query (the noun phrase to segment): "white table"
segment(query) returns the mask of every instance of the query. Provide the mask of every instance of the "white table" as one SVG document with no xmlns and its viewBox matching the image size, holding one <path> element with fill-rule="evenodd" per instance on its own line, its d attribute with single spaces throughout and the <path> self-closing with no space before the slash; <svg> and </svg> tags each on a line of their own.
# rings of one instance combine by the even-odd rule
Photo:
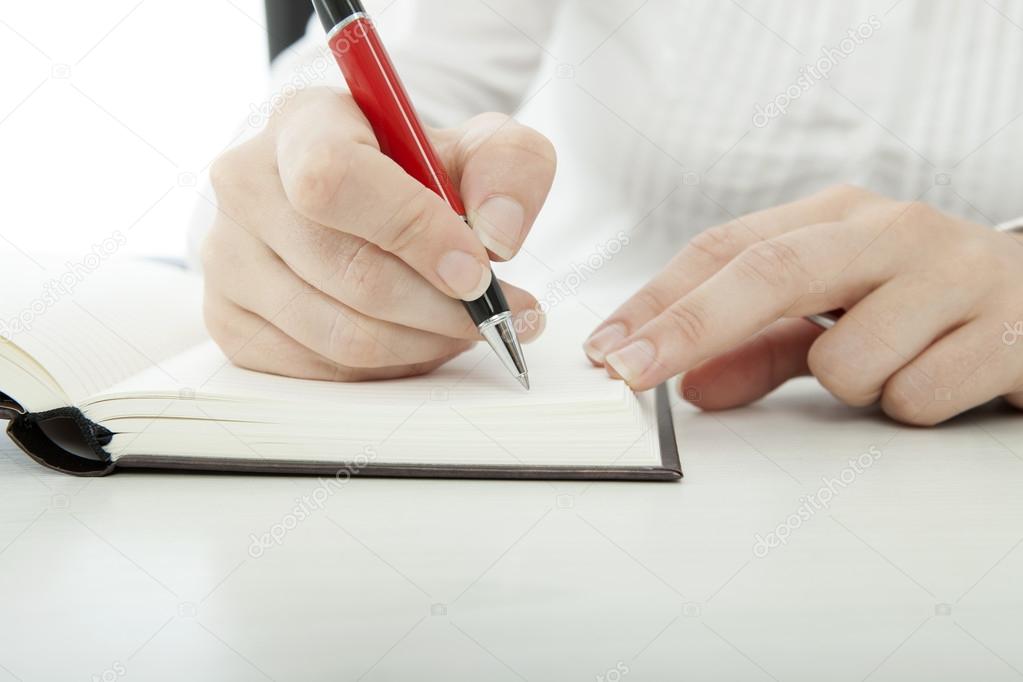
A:
<svg viewBox="0 0 1023 682">
<path fill-rule="evenodd" d="M 288 516 L 297 499 L 322 486 L 315 479 L 201 475 L 121 474 L 103 479 L 77 479 L 45 471 L 4 441 L 0 449 L 0 680 L 570 680 L 1019 680 L 1023 671 L 1023 416 L 994 406 L 935 430 L 900 428 L 873 412 L 844 409 L 810 382 L 801 382 L 750 409 L 702 415 L 683 405 L 675 410 L 686 479 L 681 483 L 642 484 L 357 480 L 332 493 L 323 508 L 292 525 Z M 755 535 L 766 536 L 847 467 L 852 473 L 827 508 L 790 519 L 787 543 L 755 556 Z M 250 540 L 279 523 L 295 526 L 256 558 Z M 847 461 L 870 451 L 880 456 L 857 474 Z"/>
</svg>

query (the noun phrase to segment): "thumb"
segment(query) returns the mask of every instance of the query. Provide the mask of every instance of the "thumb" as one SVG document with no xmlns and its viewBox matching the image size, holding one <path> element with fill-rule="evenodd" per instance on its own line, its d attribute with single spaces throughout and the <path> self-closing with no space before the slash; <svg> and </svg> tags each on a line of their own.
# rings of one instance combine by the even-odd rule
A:
<svg viewBox="0 0 1023 682">
<path fill-rule="evenodd" d="M 470 120 L 458 128 L 433 132 L 432 136 L 451 177 L 459 188 L 469 221 L 480 240 L 497 260 L 508 260 L 518 252 L 542 207 L 550 190 L 556 170 L 556 156 L 553 146 L 546 137 L 502 114 L 483 114 Z"/>
<path fill-rule="evenodd" d="M 682 378 L 680 390 L 686 400 L 705 410 L 722 410 L 745 405 L 761 398 L 791 378 L 810 375 L 806 357 L 811 345 L 824 330 L 805 320 L 784 319 L 775 323 L 758 335 L 726 353 L 711 359 L 687 372 Z"/>
</svg>

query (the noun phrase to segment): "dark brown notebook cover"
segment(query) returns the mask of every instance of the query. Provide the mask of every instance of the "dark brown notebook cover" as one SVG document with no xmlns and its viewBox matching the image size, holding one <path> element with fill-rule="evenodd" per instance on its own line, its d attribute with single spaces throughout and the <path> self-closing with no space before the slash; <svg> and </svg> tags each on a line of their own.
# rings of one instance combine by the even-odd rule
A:
<svg viewBox="0 0 1023 682">
<path fill-rule="evenodd" d="M 0 419 L 8 419 L 7 434 L 25 453 L 44 466 L 66 473 L 81 476 L 102 476 L 125 470 L 157 470 L 304 475 L 333 475 L 343 470 L 353 476 L 381 477 L 496 479 L 600 480 L 670 481 L 682 478 L 670 401 L 665 384 L 656 389 L 655 402 L 657 434 L 661 460 L 658 466 L 544 466 L 389 464 L 304 461 L 125 455 L 114 462 L 104 449 L 114 434 L 89 421 L 77 408 L 65 408 L 37 414 L 26 413 L 9 397 L 0 392 Z"/>
</svg>

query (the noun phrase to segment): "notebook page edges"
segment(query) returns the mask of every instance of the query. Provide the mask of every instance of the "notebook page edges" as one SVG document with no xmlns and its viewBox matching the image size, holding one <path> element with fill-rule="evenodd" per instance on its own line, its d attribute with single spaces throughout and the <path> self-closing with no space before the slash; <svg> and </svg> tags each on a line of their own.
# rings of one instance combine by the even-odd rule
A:
<svg viewBox="0 0 1023 682">
<path fill-rule="evenodd" d="M 651 419 L 624 384 L 608 378 L 603 370 L 590 366 L 579 346 L 592 324 L 592 315 L 566 303 L 554 311 L 542 339 L 526 347 L 533 390 L 526 393 L 482 344 L 428 376 L 390 381 L 347 384 L 289 379 L 235 368 L 212 343 L 190 350 L 164 363 L 165 372 L 152 368 L 98 395 L 83 408 L 88 416 L 116 433 L 109 450 L 113 454 L 149 454 L 343 461 L 370 446 L 383 462 L 608 465 L 626 456 L 631 463 L 656 464 L 656 445 L 652 442 Z"/>
<path fill-rule="evenodd" d="M 207 338 L 201 320 L 201 280 L 195 275 L 170 265 L 150 261 L 113 257 L 88 268 L 90 262 L 50 257 L 37 264 L 20 265 L 4 275 L 4 294 L 0 301 L 0 336 L 44 368 L 50 380 L 62 390 L 66 404 L 73 405 L 145 369 L 156 365 Z M 32 411 L 54 408 L 58 405 L 32 405 Z"/>
</svg>

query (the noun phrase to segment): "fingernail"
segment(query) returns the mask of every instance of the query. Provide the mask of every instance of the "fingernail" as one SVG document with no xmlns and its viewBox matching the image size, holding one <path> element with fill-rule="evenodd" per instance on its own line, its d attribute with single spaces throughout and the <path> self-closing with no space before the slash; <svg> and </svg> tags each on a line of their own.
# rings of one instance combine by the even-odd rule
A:
<svg viewBox="0 0 1023 682">
<path fill-rule="evenodd" d="M 620 343 L 626 336 L 626 329 L 623 323 L 615 323 L 597 331 L 588 338 L 584 345 L 584 350 L 588 357 L 595 362 L 599 363 L 603 363 L 606 355 L 609 351 Z"/>
<path fill-rule="evenodd" d="M 642 376 L 653 363 L 657 354 L 652 343 L 646 340 L 639 340 L 607 356 L 605 362 L 621 375 L 627 383 L 632 384 Z"/>
<path fill-rule="evenodd" d="M 437 267 L 437 274 L 454 293 L 464 300 L 470 301 L 478 299 L 490 285 L 491 275 L 489 268 L 485 267 L 470 254 L 460 251 L 449 251 L 441 257 Z"/>
<path fill-rule="evenodd" d="M 514 316 L 513 325 L 516 332 L 522 342 L 527 343 L 535 340 L 541 336 L 546 326 L 546 317 L 539 309 L 533 308 L 518 313 Z"/>
<path fill-rule="evenodd" d="M 510 259 L 518 248 L 525 222 L 525 211 L 519 203 L 507 197 L 495 196 L 484 202 L 475 213 L 471 222 L 480 240 L 490 251 L 504 259 Z"/>
</svg>

